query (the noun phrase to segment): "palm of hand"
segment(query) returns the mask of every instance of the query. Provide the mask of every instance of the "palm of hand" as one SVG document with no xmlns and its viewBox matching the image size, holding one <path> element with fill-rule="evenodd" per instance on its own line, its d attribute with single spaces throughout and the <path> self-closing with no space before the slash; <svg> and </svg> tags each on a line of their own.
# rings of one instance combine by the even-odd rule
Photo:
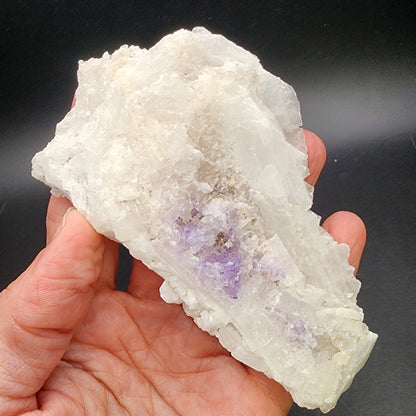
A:
<svg viewBox="0 0 416 416">
<path fill-rule="evenodd" d="M 123 293 L 104 287 L 97 291 L 85 320 L 76 330 L 63 358 L 38 395 L 38 403 L 48 405 L 62 415 L 70 409 L 77 414 L 178 415 L 196 414 L 211 415 L 278 415 L 286 413 L 291 403 L 290 397 L 281 386 L 233 359 L 228 352 L 221 347 L 216 339 L 196 327 L 191 318 L 187 317 L 180 305 L 168 305 L 161 300 L 158 291 L 161 279 L 138 262 L 133 267 L 130 289 L 131 293 Z"/>
</svg>

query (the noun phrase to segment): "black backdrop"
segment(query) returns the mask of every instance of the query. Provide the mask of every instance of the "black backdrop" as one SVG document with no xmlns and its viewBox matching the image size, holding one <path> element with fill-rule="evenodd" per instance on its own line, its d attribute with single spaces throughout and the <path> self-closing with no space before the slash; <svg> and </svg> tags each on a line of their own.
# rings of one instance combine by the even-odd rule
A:
<svg viewBox="0 0 416 416">
<path fill-rule="evenodd" d="M 212 31 L 221 33 L 259 56 L 265 68 L 278 75 L 295 87 L 301 103 L 305 126 L 319 134 L 328 146 L 328 158 L 321 180 L 316 188 L 314 210 L 324 217 L 337 210 L 355 210 L 365 221 L 368 228 L 368 243 L 358 276 L 364 284 L 358 300 L 366 313 L 366 322 L 380 337 L 371 357 L 331 414 L 335 416 L 416 415 L 416 218 L 416 12 L 412 1 L 243 1 L 115 1 L 1 0 L 0 5 L 0 260 L 0 288 L 4 287 L 28 265 L 44 242 L 44 219 L 49 191 L 30 177 L 30 160 L 34 152 L 41 149 L 53 135 L 55 125 L 68 111 L 76 85 L 77 61 L 111 51 L 126 43 L 149 47 L 165 34 L 181 27 L 205 26 Z M 129 264 L 128 256 L 123 252 L 118 285 L 125 287 Z M 319 411 L 310 411 L 294 406 L 289 415 L 318 415 Z"/>
</svg>

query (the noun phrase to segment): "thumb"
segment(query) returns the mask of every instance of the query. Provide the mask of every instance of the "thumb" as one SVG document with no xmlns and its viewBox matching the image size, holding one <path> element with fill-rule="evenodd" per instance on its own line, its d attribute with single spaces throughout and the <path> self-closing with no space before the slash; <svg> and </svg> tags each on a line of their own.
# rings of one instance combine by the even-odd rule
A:
<svg viewBox="0 0 416 416">
<path fill-rule="evenodd" d="M 65 215 L 61 226 L 50 243 L 35 259 L 28 269 L 0 294 L 0 409 L 6 410 L 5 414 L 15 414 L 37 408 L 35 395 L 57 365 L 71 339 L 74 328 L 81 322 L 87 313 L 94 293 L 94 288 L 102 269 L 104 246 L 104 240 L 73 207 Z"/>
</svg>

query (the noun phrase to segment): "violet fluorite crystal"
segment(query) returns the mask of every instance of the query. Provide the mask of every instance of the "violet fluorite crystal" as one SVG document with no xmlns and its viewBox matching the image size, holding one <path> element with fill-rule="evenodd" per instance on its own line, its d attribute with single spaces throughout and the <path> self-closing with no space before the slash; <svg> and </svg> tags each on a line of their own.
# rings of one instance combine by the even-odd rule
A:
<svg viewBox="0 0 416 416">
<path fill-rule="evenodd" d="M 178 256 L 183 256 L 187 251 L 195 260 L 192 270 L 198 276 L 202 283 L 221 287 L 226 294 L 232 298 L 237 298 L 240 285 L 240 276 L 242 273 L 241 264 L 241 260 L 243 253 L 239 246 L 239 238 L 234 234 L 231 222 L 227 217 L 225 221 L 220 221 L 217 217 L 217 223 L 214 227 L 210 222 L 207 226 L 202 213 L 193 207 L 189 220 L 185 221 L 180 216 L 176 222 L 179 238 L 176 242 L 178 246 L 179 250 Z"/>
</svg>

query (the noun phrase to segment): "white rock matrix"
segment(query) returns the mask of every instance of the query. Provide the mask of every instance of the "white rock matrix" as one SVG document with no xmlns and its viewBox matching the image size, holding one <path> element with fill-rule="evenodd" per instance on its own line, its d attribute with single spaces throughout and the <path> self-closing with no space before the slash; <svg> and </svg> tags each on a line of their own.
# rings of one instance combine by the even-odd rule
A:
<svg viewBox="0 0 416 416">
<path fill-rule="evenodd" d="M 298 100 L 291 86 L 263 69 L 257 57 L 221 36 L 212 34 L 203 27 L 191 31 L 181 30 L 165 37 L 149 50 L 134 46 L 123 46 L 112 54 L 105 53 L 102 58 L 80 61 L 75 106 L 57 126 L 55 138 L 33 160 L 33 176 L 50 186 L 54 194 L 67 196 L 98 232 L 125 245 L 135 257 L 166 279 L 160 290 L 165 302 L 179 302 L 199 327 L 217 337 L 235 358 L 281 383 L 299 405 L 329 411 L 366 361 L 377 338 L 363 322 L 363 311 L 355 304 L 360 285 L 347 261 L 349 248 L 337 243 L 319 225 L 320 218 L 311 211 L 313 189 L 303 181 L 308 174 L 307 159 Z"/>
</svg>

